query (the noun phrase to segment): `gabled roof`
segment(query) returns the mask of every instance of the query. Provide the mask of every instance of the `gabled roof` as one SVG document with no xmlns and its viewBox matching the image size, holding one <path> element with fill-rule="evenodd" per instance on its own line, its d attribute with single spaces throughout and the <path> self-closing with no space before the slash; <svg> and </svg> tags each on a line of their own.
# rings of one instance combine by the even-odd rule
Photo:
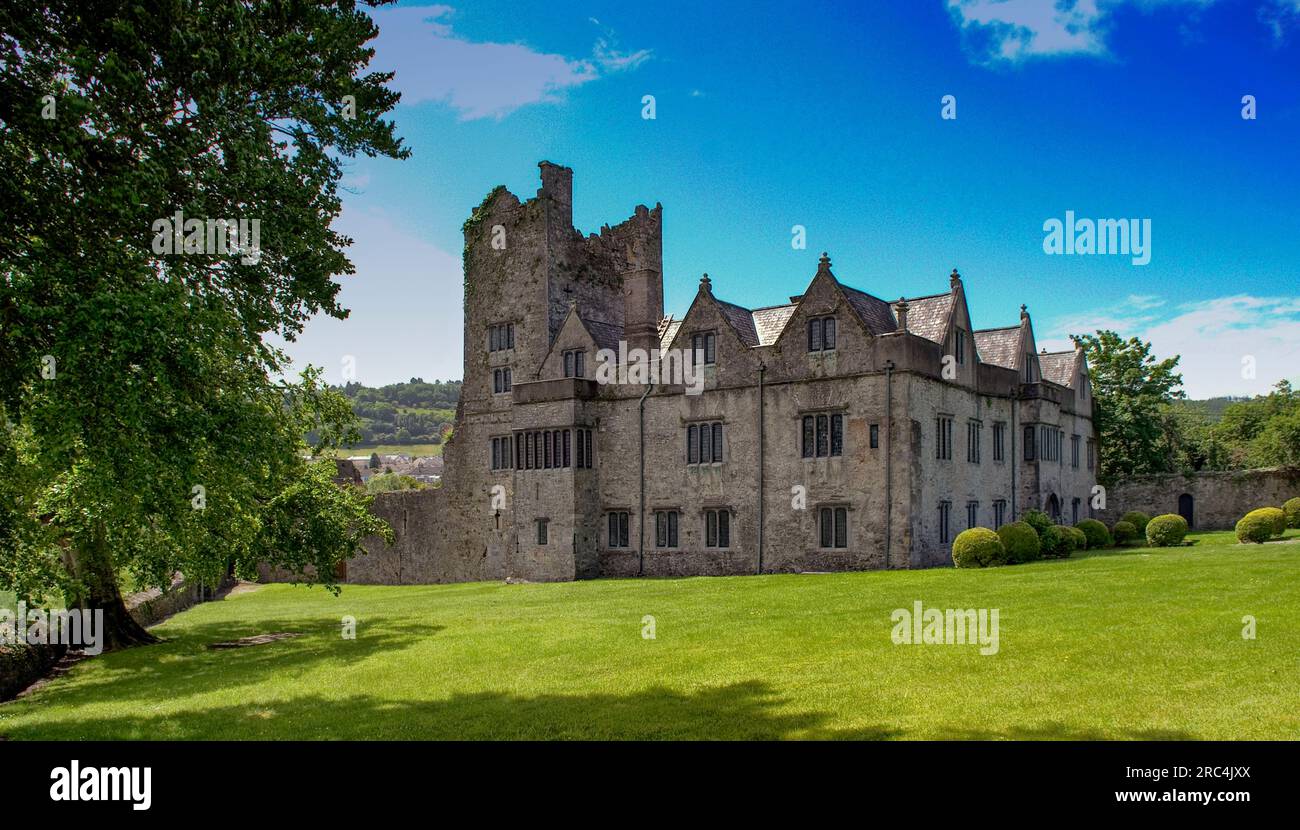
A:
<svg viewBox="0 0 1300 830">
<path fill-rule="evenodd" d="M 1068 388 L 1073 388 L 1074 372 L 1076 353 L 1072 350 L 1052 353 L 1039 353 L 1038 358 L 1042 378 Z"/>
<path fill-rule="evenodd" d="M 776 341 L 796 309 L 796 304 L 784 305 L 755 309 L 751 315 L 760 345 L 770 345 Z"/>
<path fill-rule="evenodd" d="M 724 317 L 731 325 L 745 345 L 752 347 L 759 345 L 760 341 L 751 310 L 713 297 Z"/>
<path fill-rule="evenodd" d="M 579 315 L 579 319 L 591 335 L 598 349 L 610 349 L 617 352 L 619 348 L 619 342 L 624 339 L 624 328 L 620 326 L 602 321 L 590 320 Z"/>
<path fill-rule="evenodd" d="M 941 344 L 946 340 L 947 329 L 953 306 L 953 295 L 950 291 L 945 293 L 915 298 L 905 298 L 908 305 L 907 330 L 912 333 Z"/>
<path fill-rule="evenodd" d="M 895 331 L 898 327 L 891 304 L 865 292 L 840 283 L 840 287 L 849 304 L 853 308 L 869 331 L 874 335 L 880 335 Z"/>
<path fill-rule="evenodd" d="M 1017 369 L 1018 355 L 1020 350 L 1021 334 L 1020 326 L 1012 326 L 1003 328 L 980 330 L 973 332 L 979 357 L 982 362 L 1013 369 Z"/>
</svg>

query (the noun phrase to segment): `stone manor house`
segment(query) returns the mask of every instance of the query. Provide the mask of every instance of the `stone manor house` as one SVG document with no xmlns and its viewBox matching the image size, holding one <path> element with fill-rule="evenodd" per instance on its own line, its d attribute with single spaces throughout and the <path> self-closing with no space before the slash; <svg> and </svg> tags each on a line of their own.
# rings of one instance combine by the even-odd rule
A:
<svg viewBox="0 0 1300 830">
<path fill-rule="evenodd" d="M 1025 305 L 1006 327 L 975 329 L 961 278 L 954 268 L 942 293 L 887 300 L 839 281 L 824 253 L 809 281 L 788 303 L 753 310 L 723 300 L 706 274 L 684 315 L 664 316 L 660 206 L 639 206 L 628 220 L 584 237 L 572 224 L 572 169 L 542 161 L 539 193 L 527 202 L 497 187 L 465 224 L 464 381 L 441 489 L 404 494 L 379 510 L 398 530 L 397 552 L 354 559 L 350 581 L 563 580 L 613 575 L 686 575 L 924 567 L 950 563 L 950 542 L 969 526 L 996 527 L 1038 507 L 1069 524 L 1087 516 L 1097 457 L 1087 365 L 1082 350 L 1039 352 Z M 598 352 L 684 350 L 703 372 L 703 391 L 690 395 L 684 383 L 602 383 L 597 381 Z"/>
</svg>

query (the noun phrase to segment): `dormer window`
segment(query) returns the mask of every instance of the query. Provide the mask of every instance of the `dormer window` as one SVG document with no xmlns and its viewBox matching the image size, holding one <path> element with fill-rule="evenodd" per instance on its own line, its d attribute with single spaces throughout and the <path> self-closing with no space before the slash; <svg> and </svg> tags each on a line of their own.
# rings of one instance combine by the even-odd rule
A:
<svg viewBox="0 0 1300 830">
<path fill-rule="evenodd" d="M 585 351 L 581 350 L 568 350 L 563 353 L 564 369 L 564 377 L 585 377 Z"/>
<path fill-rule="evenodd" d="M 832 316 L 809 319 L 808 327 L 808 352 L 827 351 L 836 350 L 836 318 Z"/>
<path fill-rule="evenodd" d="M 716 354 L 716 336 L 714 332 L 701 332 L 692 335 L 692 365 L 711 365 L 715 364 Z"/>
</svg>

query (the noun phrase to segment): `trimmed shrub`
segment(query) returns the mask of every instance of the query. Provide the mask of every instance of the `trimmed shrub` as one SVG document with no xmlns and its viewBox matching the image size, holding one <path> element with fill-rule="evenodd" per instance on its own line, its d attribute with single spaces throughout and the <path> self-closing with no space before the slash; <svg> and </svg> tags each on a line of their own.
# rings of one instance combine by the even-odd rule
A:
<svg viewBox="0 0 1300 830">
<path fill-rule="evenodd" d="M 1040 541 L 1037 533 L 1032 526 L 1022 521 L 1018 521 L 1001 526 L 997 532 L 1005 548 L 1007 563 L 1015 564 L 1036 560 L 1040 557 Z"/>
<path fill-rule="evenodd" d="M 1280 508 L 1272 507 L 1264 507 L 1248 512 L 1245 517 L 1261 516 L 1267 519 L 1271 524 L 1271 536 L 1282 536 L 1285 532 L 1287 525 L 1286 515 Z"/>
<path fill-rule="evenodd" d="M 1112 531 L 1114 540 L 1117 545 L 1123 545 L 1132 541 L 1137 538 L 1137 530 L 1135 526 L 1129 522 L 1120 520 L 1115 525 Z"/>
<path fill-rule="evenodd" d="M 952 556 L 955 567 L 964 568 L 989 567 L 1006 564 L 1006 552 L 1000 537 L 996 532 L 986 528 L 976 527 L 964 531 L 957 536 L 952 545 Z"/>
<path fill-rule="evenodd" d="M 1139 511 L 1131 511 L 1126 513 L 1121 517 L 1120 521 L 1126 521 L 1133 525 L 1138 535 L 1143 535 L 1147 524 L 1150 520 L 1150 517 Z"/>
<path fill-rule="evenodd" d="M 1102 521 L 1090 518 L 1079 521 L 1075 526 L 1086 535 L 1088 549 L 1098 549 L 1108 547 L 1112 544 L 1110 533 Z"/>
<path fill-rule="evenodd" d="M 1021 521 L 1034 528 L 1040 539 L 1047 530 L 1054 525 L 1052 520 L 1045 512 L 1038 510 L 1028 510 Z"/>
<path fill-rule="evenodd" d="M 1067 527 L 1066 529 L 1075 541 L 1074 550 L 1085 550 L 1088 546 L 1088 540 L 1086 534 L 1077 527 Z"/>
<path fill-rule="evenodd" d="M 1151 519 L 1146 528 L 1146 538 L 1148 545 L 1156 547 L 1176 546 L 1181 545 L 1188 531 L 1187 521 L 1180 515 L 1174 514 L 1164 514 Z"/>
<path fill-rule="evenodd" d="M 1041 553 L 1044 558 L 1068 558 L 1076 547 L 1075 537 L 1070 533 L 1073 528 L 1057 525 L 1053 525 L 1048 527 L 1040 537 Z"/>
<path fill-rule="evenodd" d="M 1269 539 L 1273 530 L 1273 522 L 1269 517 L 1258 515 L 1256 510 L 1239 520 L 1235 527 L 1236 538 L 1242 543 L 1252 543 L 1261 544 Z"/>
<path fill-rule="evenodd" d="M 1291 528 L 1300 528 L 1300 497 L 1289 499 L 1285 502 L 1282 508 L 1287 520 L 1287 526 Z"/>
</svg>

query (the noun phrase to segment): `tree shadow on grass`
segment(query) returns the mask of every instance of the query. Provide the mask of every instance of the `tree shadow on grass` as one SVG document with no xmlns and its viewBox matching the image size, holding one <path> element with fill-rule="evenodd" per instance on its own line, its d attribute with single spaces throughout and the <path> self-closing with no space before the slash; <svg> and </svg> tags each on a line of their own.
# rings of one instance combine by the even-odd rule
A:
<svg viewBox="0 0 1300 830">
<path fill-rule="evenodd" d="M 341 626 L 332 620 L 298 619 L 279 620 L 225 621 L 162 632 L 162 642 L 101 655 L 81 664 L 66 676 L 55 680 L 26 700 L 39 704 L 42 698 L 73 706 L 111 700 L 149 706 L 161 699 L 178 699 L 234 687 L 259 684 L 271 678 L 293 679 L 324 664 L 343 667 L 378 654 L 391 655 L 442 631 L 444 626 L 395 622 L 379 618 L 366 618 L 363 632 L 350 641 L 341 637 Z M 211 650 L 209 645 L 255 635 L 284 632 L 299 633 L 300 637 L 227 650 Z"/>
<path fill-rule="evenodd" d="M 231 706 L 179 710 L 162 714 L 142 704 L 133 714 L 48 721 L 37 725 L 11 727 L 10 739 L 244 739 L 543 740 L 776 739 L 795 738 L 876 740 L 900 736 L 887 728 L 835 729 L 828 727 L 828 713 L 783 711 L 784 700 L 763 682 L 749 681 L 689 693 L 663 688 L 650 688 L 626 694 L 543 695 L 523 696 L 500 692 L 480 692 L 431 701 L 396 701 L 369 695 L 306 695 L 278 700 L 259 700 Z"/>
</svg>

